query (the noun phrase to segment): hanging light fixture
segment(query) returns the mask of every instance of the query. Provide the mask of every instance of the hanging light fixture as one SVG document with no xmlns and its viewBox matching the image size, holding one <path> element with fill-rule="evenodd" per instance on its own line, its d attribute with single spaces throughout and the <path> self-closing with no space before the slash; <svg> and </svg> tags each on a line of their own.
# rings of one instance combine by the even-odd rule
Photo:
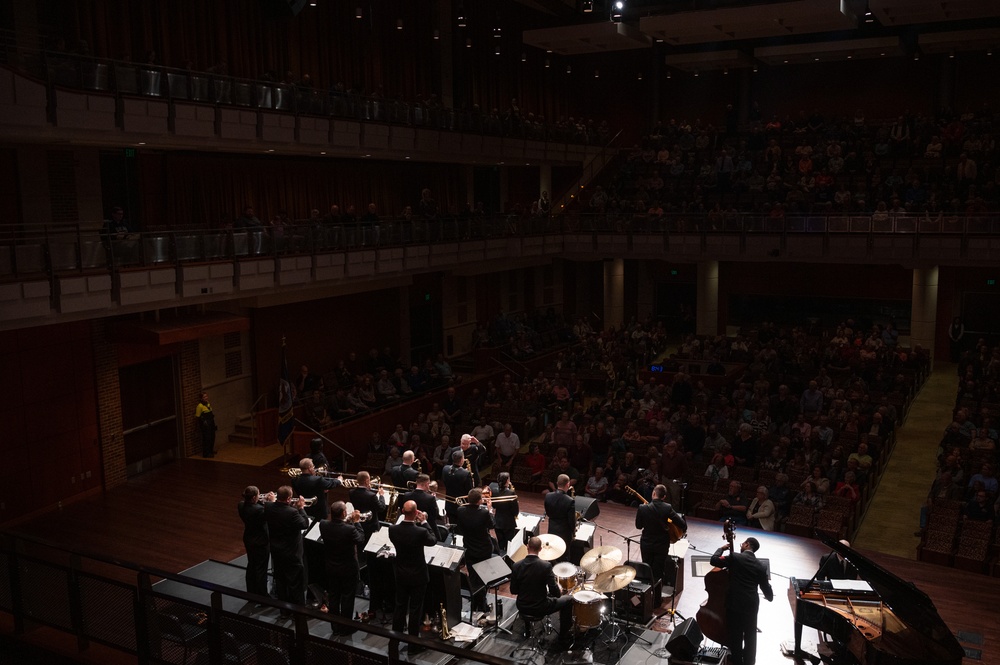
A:
<svg viewBox="0 0 1000 665">
<path fill-rule="evenodd" d="M 403 30 L 403 23 L 402 19 L 397 19 L 396 25 L 396 29 L 399 30 Z"/>
<path fill-rule="evenodd" d="M 355 17 L 357 19 L 361 19 L 363 18 L 363 14 L 362 7 L 358 6 L 357 8 L 356 6 Z"/>
</svg>

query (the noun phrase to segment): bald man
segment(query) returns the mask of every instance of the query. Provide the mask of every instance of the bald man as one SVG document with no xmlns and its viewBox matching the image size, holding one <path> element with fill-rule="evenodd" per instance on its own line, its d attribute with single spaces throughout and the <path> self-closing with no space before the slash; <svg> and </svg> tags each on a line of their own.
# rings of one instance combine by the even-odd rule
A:
<svg viewBox="0 0 1000 665">
<path fill-rule="evenodd" d="M 402 456 L 402 464 L 392 469 L 391 474 L 392 480 L 394 485 L 402 490 L 406 490 L 407 486 L 407 482 L 414 481 L 415 483 L 418 472 L 413 466 L 415 459 L 415 454 L 410 450 L 406 450 Z"/>
<path fill-rule="evenodd" d="M 389 538 L 396 550 L 394 562 L 396 597 L 396 602 L 392 626 L 393 630 L 402 632 L 405 626 L 409 635 L 418 636 L 422 620 L 424 596 L 429 580 L 428 568 L 424 557 L 424 547 L 437 544 L 436 536 L 432 531 L 425 514 L 417 509 L 416 503 L 412 500 L 406 500 L 403 505 L 403 521 L 395 525 L 389 527 Z M 411 655 L 424 650 L 425 648 L 409 644 L 408 651 Z"/>
<path fill-rule="evenodd" d="M 843 558 L 838 552 L 831 552 L 821 557 L 819 568 L 815 576 L 816 580 L 858 580 L 858 573 L 854 566 Z M 850 547 L 849 541 L 845 540 L 840 540 L 840 544 Z"/>
</svg>

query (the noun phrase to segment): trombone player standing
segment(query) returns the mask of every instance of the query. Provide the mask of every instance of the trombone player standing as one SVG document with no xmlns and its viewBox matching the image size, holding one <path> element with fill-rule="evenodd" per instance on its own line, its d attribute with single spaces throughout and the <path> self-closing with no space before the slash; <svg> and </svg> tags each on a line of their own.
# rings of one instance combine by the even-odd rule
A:
<svg viewBox="0 0 1000 665">
<path fill-rule="evenodd" d="M 452 463 L 443 469 L 441 478 L 445 488 L 445 494 L 453 500 L 446 503 L 446 514 L 453 524 L 457 518 L 457 504 L 454 499 L 467 496 L 473 487 L 473 476 L 467 469 L 463 468 L 465 457 L 461 449 L 454 449 L 451 457 Z"/>
<path fill-rule="evenodd" d="M 494 513 L 495 531 L 501 556 L 505 554 L 509 543 L 517 533 L 517 526 L 516 521 L 519 514 L 519 506 L 515 491 L 510 484 L 510 474 L 505 471 L 498 474 L 496 483 L 490 486 L 493 499 L 510 496 L 515 498 L 505 501 L 498 501 L 493 505 Z"/>
<path fill-rule="evenodd" d="M 338 487 L 342 485 L 342 477 L 335 478 L 323 477 L 317 474 L 315 464 L 311 458 L 305 457 L 299 463 L 301 474 L 292 481 L 292 486 L 299 497 L 316 497 L 316 502 L 311 505 L 306 512 L 311 517 L 318 520 L 326 519 L 329 513 L 329 504 L 327 498 L 327 490 Z"/>
</svg>

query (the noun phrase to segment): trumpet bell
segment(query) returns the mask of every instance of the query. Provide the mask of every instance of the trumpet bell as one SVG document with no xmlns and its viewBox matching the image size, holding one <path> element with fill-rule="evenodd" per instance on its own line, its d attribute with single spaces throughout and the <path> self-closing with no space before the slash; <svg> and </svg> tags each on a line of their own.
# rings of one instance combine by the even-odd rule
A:
<svg viewBox="0 0 1000 665">
<path fill-rule="evenodd" d="M 316 503 L 317 499 L 316 497 L 303 498 L 304 507 L 310 507 Z M 297 502 L 298 498 L 294 499 L 293 498 L 293 502 Z"/>
</svg>

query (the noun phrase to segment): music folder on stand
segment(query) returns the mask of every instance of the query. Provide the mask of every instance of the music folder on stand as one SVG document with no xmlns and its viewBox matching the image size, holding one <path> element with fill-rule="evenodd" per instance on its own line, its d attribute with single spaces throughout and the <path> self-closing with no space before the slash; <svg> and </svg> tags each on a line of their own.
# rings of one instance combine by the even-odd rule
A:
<svg viewBox="0 0 1000 665">
<path fill-rule="evenodd" d="M 494 603 L 495 623 L 491 630 L 512 635 L 512 631 L 500 625 L 503 618 L 503 607 L 499 599 L 498 592 L 499 586 L 508 580 L 512 570 L 502 556 L 494 556 L 488 559 L 472 564 L 472 568 L 483 582 L 483 588 L 492 589 L 494 594 Z M 470 606 L 470 623 L 472 623 L 472 611 Z"/>
</svg>

